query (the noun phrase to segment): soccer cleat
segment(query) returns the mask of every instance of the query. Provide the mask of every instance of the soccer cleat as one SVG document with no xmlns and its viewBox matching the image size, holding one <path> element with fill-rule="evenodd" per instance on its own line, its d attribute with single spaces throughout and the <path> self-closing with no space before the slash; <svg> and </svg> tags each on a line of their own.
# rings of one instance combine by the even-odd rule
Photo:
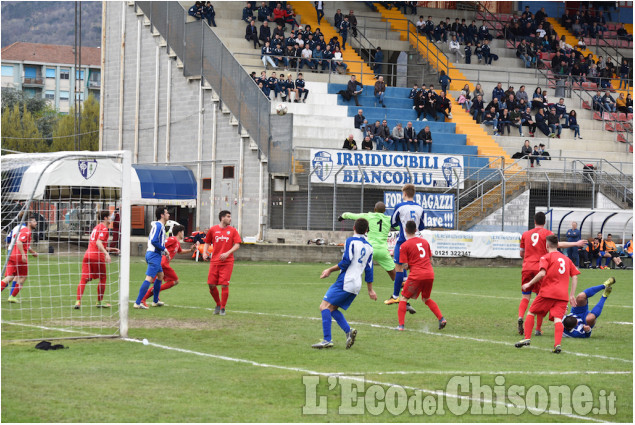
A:
<svg viewBox="0 0 635 425">
<path fill-rule="evenodd" d="M 146 302 L 147 301 L 142 301 L 141 303 L 144 307 L 145 305 L 145 308 L 149 308 Z"/>
<path fill-rule="evenodd" d="M 447 324 L 447 320 L 443 317 L 439 320 L 439 330 L 441 330 L 445 328 Z"/>
<path fill-rule="evenodd" d="M 516 349 L 517 348 L 521 348 L 524 346 L 529 346 L 530 344 L 530 339 L 523 339 L 515 344 Z"/>
<path fill-rule="evenodd" d="M 312 348 L 318 349 L 331 348 L 333 347 L 333 343 L 330 341 L 323 340 L 318 343 L 312 345 Z"/>
<path fill-rule="evenodd" d="M 541 330 L 536 330 L 534 334 L 536 336 L 542 336 L 542 334 Z"/>
<path fill-rule="evenodd" d="M 518 318 L 518 332 L 520 335 L 524 335 L 524 325 L 523 327 L 524 322 L 523 318 Z"/>
<path fill-rule="evenodd" d="M 224 308 L 222 308 L 221 307 L 220 312 L 219 314 L 222 316 L 225 316 L 226 314 L 226 312 Z"/>
<path fill-rule="evenodd" d="M 357 333 L 357 330 L 352 328 L 351 328 L 349 332 L 346 335 L 347 339 L 346 340 L 346 349 L 350 349 L 353 345 L 354 344 Z"/>
<path fill-rule="evenodd" d="M 16 303 L 18 304 L 22 302 L 16 297 L 11 295 L 11 296 L 8 297 L 7 301 L 10 303 Z"/>
<path fill-rule="evenodd" d="M 220 310 L 220 306 L 217 305 L 214 310 L 213 314 L 215 315 L 219 315 L 221 308 Z"/>
<path fill-rule="evenodd" d="M 391 296 L 390 298 L 384 301 L 385 306 L 386 305 L 389 305 L 397 303 L 399 303 L 399 299 Z"/>
<path fill-rule="evenodd" d="M 407 311 L 411 314 L 416 314 L 416 310 L 408 303 L 406 307 Z"/>
<path fill-rule="evenodd" d="M 399 331 L 403 331 L 405 330 L 405 326 L 404 325 L 400 325 L 397 327 L 393 329 Z"/>
<path fill-rule="evenodd" d="M 75 309 L 80 309 L 81 307 L 81 303 L 80 301 L 76 301 L 75 305 L 72 307 Z"/>
<path fill-rule="evenodd" d="M 138 309 L 148 309 L 147 305 L 144 304 L 146 303 L 138 304 L 134 303 L 133 308 Z"/>
<path fill-rule="evenodd" d="M 98 308 L 111 308 L 111 304 L 107 303 L 103 303 L 103 305 L 101 301 L 97 301 L 96 306 Z"/>
<path fill-rule="evenodd" d="M 603 293 L 603 297 L 608 297 L 612 290 L 612 286 L 615 282 L 616 281 L 614 277 L 610 277 L 607 281 L 604 282 L 605 289 Z"/>
<path fill-rule="evenodd" d="M 556 354 L 562 353 L 561 352 L 562 350 L 561 345 L 557 345 L 553 348 L 552 352 Z"/>
<path fill-rule="evenodd" d="M 165 305 L 162 301 L 157 301 L 159 302 L 152 302 L 152 307 L 161 307 Z"/>
</svg>

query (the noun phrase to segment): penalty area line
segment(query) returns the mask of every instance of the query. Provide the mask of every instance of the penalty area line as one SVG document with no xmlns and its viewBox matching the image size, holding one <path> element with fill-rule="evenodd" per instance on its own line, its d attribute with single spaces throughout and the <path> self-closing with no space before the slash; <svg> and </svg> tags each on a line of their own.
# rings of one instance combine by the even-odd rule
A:
<svg viewBox="0 0 635 425">
<path fill-rule="evenodd" d="M 427 389 L 387 382 L 366 379 L 364 376 L 352 376 L 335 373 L 320 372 L 302 368 L 261 363 L 256 361 L 202 352 L 150 342 L 146 342 L 145 345 L 172 351 L 231 362 L 245 364 L 257 367 L 261 367 L 269 369 L 275 369 L 327 377 L 334 376 L 353 381 L 380 385 L 386 387 L 398 386 L 402 388 L 442 397 L 456 399 L 473 401 L 479 403 L 491 403 L 509 408 L 518 408 L 515 404 L 503 402 L 496 400 L 484 399 L 456 394 L 447 393 L 443 391 Z M 563 413 L 555 410 L 544 410 L 526 406 L 527 410 L 538 414 L 547 413 L 553 415 L 559 415 L 575 419 L 603 423 L 610 423 L 600 419 L 587 417 L 574 414 Z M 122 338 L 123 341 L 138 343 L 143 343 L 142 339 Z M 508 413 L 509 416 L 514 413 Z"/>
</svg>

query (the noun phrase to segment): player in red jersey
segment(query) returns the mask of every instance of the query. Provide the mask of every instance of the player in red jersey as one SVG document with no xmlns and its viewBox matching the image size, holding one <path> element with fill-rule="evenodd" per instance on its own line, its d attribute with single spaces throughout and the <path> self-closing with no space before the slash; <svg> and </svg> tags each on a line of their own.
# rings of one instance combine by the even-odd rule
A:
<svg viewBox="0 0 635 425">
<path fill-rule="evenodd" d="M 542 211 L 535 214 L 534 221 L 535 225 L 534 229 L 528 230 L 522 234 L 520 242 L 520 255 L 523 259 L 521 286 L 533 279 L 539 271 L 539 266 L 540 258 L 547 253 L 546 242 L 546 237 L 554 233 L 544 227 L 546 222 L 546 216 Z M 518 333 L 524 335 L 523 319 L 531 298 L 531 292 L 538 294 L 540 289 L 540 284 L 536 284 L 532 290 L 523 290 L 518 312 Z M 577 242 L 558 242 L 558 248 L 581 247 L 586 243 L 585 239 Z M 537 319 L 536 336 L 542 335 L 541 328 L 543 317 L 539 316 Z"/>
<path fill-rule="evenodd" d="M 179 283 L 178 276 L 174 270 L 170 265 L 170 261 L 174 258 L 176 254 L 188 254 L 196 250 L 196 245 L 192 245 L 190 249 L 184 251 L 181 247 L 181 243 L 184 238 L 184 226 L 176 224 L 172 229 L 171 232 L 173 236 L 170 236 L 165 243 L 165 247 L 168 252 L 168 256 L 163 256 L 161 260 L 161 266 L 163 270 L 164 276 L 163 282 L 160 288 L 160 293 L 167 289 L 171 288 Z M 153 295 L 154 289 L 151 285 L 148 291 L 141 301 L 143 305 L 147 307 L 146 300 Z M 152 307 L 163 306 L 163 302 L 159 301 L 156 303 L 152 303 Z"/>
<path fill-rule="evenodd" d="M 220 224 L 216 225 L 209 229 L 205 238 L 205 242 L 203 254 L 203 259 L 207 261 L 209 244 L 213 245 L 213 249 L 207 281 L 210 293 L 216 302 L 215 314 L 225 315 L 225 309 L 228 297 L 228 288 L 233 269 L 234 259 L 233 253 L 240 248 L 241 239 L 236 229 L 231 226 L 231 211 L 224 210 L 219 213 Z M 222 299 L 219 293 L 217 287 L 219 284 L 222 288 Z"/>
<path fill-rule="evenodd" d="M 31 253 L 35 258 L 39 255 L 30 247 L 31 239 L 31 232 L 37 228 L 37 221 L 35 216 L 30 216 L 27 225 L 21 228 L 17 236 L 17 238 L 8 261 L 4 279 L 2 279 L 1 290 L 4 290 L 10 282 L 16 280 L 16 285 L 13 289 L 8 301 L 12 303 L 17 303 L 21 302 L 16 297 L 25 281 L 28 276 L 28 270 L 27 251 Z"/>
<path fill-rule="evenodd" d="M 88 247 L 83 258 L 81 279 L 77 289 L 77 297 L 74 309 L 81 309 L 81 301 L 87 282 L 94 279 L 99 279 L 98 290 L 98 300 L 96 306 L 99 308 L 109 308 L 112 306 L 108 303 L 102 304 L 107 280 L 106 268 L 106 264 L 112 261 L 108 252 L 119 253 L 119 249 L 108 247 L 110 216 L 110 211 L 102 210 L 99 214 L 101 221 L 92 231 L 90 237 Z"/>
<path fill-rule="evenodd" d="M 561 344 L 564 328 L 562 321 L 567 309 L 567 300 L 571 303 L 572 308 L 577 306 L 575 294 L 577 283 L 578 270 L 569 258 L 558 251 L 558 238 L 554 235 L 548 235 L 546 245 L 548 253 L 541 258 L 539 264 L 540 269 L 536 276 L 529 282 L 523 285 L 522 289 L 526 291 L 540 281 L 540 290 L 529 310 L 525 332 L 524 339 L 514 345 L 518 348 L 529 345 L 533 329 L 535 315 L 545 315 L 549 313 L 549 320 L 554 321 L 555 326 L 554 343 L 553 353 L 561 353 Z M 571 289 L 568 293 L 570 277 L 571 279 Z"/>
<path fill-rule="evenodd" d="M 429 244 L 425 239 L 415 236 L 417 229 L 417 225 L 413 220 L 406 222 L 405 231 L 406 242 L 402 243 L 400 249 L 400 259 L 401 263 L 405 263 L 410 271 L 408 278 L 405 283 L 400 297 L 398 311 L 398 317 L 399 325 L 397 330 L 404 331 L 405 317 L 407 309 L 407 304 L 410 299 L 415 299 L 421 294 L 422 300 L 430 309 L 435 315 L 439 321 L 439 329 L 443 329 L 447 323 L 438 306 L 430 297 L 434 279 L 434 271 L 431 264 L 431 250 Z"/>
</svg>

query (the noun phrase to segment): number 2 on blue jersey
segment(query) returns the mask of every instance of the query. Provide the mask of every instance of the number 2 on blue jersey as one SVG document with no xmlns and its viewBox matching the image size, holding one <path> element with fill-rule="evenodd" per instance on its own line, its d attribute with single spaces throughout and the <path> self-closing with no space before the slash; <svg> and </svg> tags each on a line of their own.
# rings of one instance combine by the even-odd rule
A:
<svg viewBox="0 0 635 425">
<path fill-rule="evenodd" d="M 362 261 L 365 255 L 366 251 L 365 247 L 363 247 L 360 254 L 360 258 L 358 259 L 358 263 L 363 263 L 363 261 Z"/>
</svg>

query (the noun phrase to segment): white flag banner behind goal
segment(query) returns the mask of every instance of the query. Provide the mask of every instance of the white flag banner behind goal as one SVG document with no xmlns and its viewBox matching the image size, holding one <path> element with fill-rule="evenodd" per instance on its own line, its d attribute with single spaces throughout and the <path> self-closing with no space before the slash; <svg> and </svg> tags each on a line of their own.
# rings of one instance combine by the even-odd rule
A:
<svg viewBox="0 0 635 425">
<path fill-rule="evenodd" d="M 1 155 L 1 231 L 3 243 L 2 256 L 2 292 L 0 305 L 2 317 L 2 338 L 6 340 L 126 336 L 128 327 L 130 204 L 130 177 L 131 169 L 129 152 L 117 151 L 113 152 L 65 152 L 34 154 Z M 110 250 L 110 263 L 103 254 L 87 254 L 92 235 L 92 250 L 96 249 L 96 238 L 101 235 L 101 246 Z M 108 225 L 99 232 L 94 231 L 107 213 Z M 83 280 L 83 292 L 78 288 Z"/>
</svg>

